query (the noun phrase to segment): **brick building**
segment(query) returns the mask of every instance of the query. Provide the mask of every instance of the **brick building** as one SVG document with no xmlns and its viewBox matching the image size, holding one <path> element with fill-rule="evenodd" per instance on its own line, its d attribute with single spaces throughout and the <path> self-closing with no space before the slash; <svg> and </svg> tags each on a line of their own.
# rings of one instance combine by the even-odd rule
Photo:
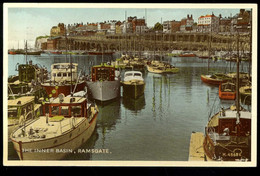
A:
<svg viewBox="0 0 260 176">
<path fill-rule="evenodd" d="M 187 18 L 184 18 L 181 20 L 180 31 L 184 32 L 187 31 L 191 31 L 192 29 L 193 23 L 194 25 L 194 20 L 192 14 L 191 16 L 187 15 Z"/>
</svg>

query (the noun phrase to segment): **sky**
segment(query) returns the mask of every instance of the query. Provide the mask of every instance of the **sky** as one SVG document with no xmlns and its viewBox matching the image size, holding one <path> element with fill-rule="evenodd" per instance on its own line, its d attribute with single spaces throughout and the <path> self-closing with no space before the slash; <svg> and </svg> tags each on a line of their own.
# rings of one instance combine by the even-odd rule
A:
<svg viewBox="0 0 260 176">
<path fill-rule="evenodd" d="M 146 13 L 148 27 L 154 26 L 155 23 L 163 21 L 172 20 L 180 20 L 183 18 L 187 17 L 188 14 L 193 16 L 194 21 L 197 22 L 199 17 L 202 15 L 210 14 L 214 13 L 217 17 L 220 13 L 224 17 L 233 16 L 238 13 L 240 8 L 228 8 L 224 9 L 220 8 L 213 8 L 215 6 L 210 6 L 211 8 L 177 8 L 174 6 L 163 6 L 161 9 L 159 5 L 150 7 L 142 6 L 144 7 L 130 5 L 130 7 L 126 5 L 122 7 L 121 6 L 116 8 L 111 7 L 107 8 L 98 6 L 89 8 L 78 8 L 78 6 L 75 8 L 66 8 L 68 7 L 58 8 L 41 7 L 38 5 L 31 7 L 8 7 L 7 16 L 8 30 L 7 28 L 8 36 L 8 49 L 17 48 L 24 48 L 24 40 L 28 41 L 29 48 L 34 46 L 35 39 L 37 36 L 48 35 L 50 34 L 50 30 L 52 26 L 56 26 L 60 23 L 68 24 L 79 23 L 83 22 L 84 24 L 88 22 L 91 23 L 101 22 L 111 20 L 117 20 L 124 21 L 126 16 L 137 16 L 137 18 L 144 18 Z"/>
</svg>

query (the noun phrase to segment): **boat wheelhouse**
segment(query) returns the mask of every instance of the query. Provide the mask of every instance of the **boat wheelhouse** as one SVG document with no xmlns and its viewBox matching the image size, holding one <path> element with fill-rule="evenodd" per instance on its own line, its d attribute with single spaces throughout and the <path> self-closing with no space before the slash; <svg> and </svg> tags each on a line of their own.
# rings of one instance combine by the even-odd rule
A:
<svg viewBox="0 0 260 176">
<path fill-rule="evenodd" d="M 12 141 L 14 148 L 18 155 L 21 160 L 55 160 L 64 158 L 68 154 L 74 152 L 75 149 L 79 148 L 82 144 L 86 143 L 93 133 L 96 126 L 96 122 L 97 118 L 98 110 L 96 105 L 88 103 L 86 98 L 82 97 L 66 97 L 61 93 L 58 98 L 51 98 L 49 102 L 45 102 L 43 106 L 43 115 L 31 122 L 23 126 L 12 132 L 10 137 Z M 65 152 L 63 150 L 69 150 Z"/>
<path fill-rule="evenodd" d="M 114 66 L 109 65 L 105 64 L 100 64 L 102 65 L 97 65 L 92 67 L 91 70 L 91 79 L 87 82 L 88 92 L 90 96 L 91 97 L 96 100 L 101 101 L 106 101 L 114 99 L 119 97 L 120 93 L 120 75 L 119 71 L 116 70 Z"/>
<path fill-rule="evenodd" d="M 123 92 L 124 96 L 130 97 L 136 99 L 144 94 L 145 84 L 144 80 L 140 71 L 126 71 L 124 75 L 124 81 L 122 82 L 123 88 Z"/>
<path fill-rule="evenodd" d="M 223 83 L 219 85 L 219 97 L 220 99 L 229 100 L 235 100 L 236 96 L 236 87 L 234 83 L 228 82 L 227 83 Z"/>
<path fill-rule="evenodd" d="M 45 89 L 49 97 L 56 97 L 61 93 L 62 93 L 66 96 L 74 92 L 78 92 L 85 89 L 85 82 L 83 77 L 80 77 L 80 74 L 78 74 L 78 64 L 76 63 L 55 63 L 57 64 L 52 64 L 51 69 L 51 80 L 47 81 L 41 85 L 45 88 Z"/>
<path fill-rule="evenodd" d="M 11 132 L 15 129 L 20 125 L 27 123 L 32 120 L 40 116 L 41 110 L 41 104 L 35 104 L 35 100 L 34 102 L 35 97 L 33 96 L 25 96 L 12 100 L 8 100 L 8 136 L 10 136 Z"/>
</svg>

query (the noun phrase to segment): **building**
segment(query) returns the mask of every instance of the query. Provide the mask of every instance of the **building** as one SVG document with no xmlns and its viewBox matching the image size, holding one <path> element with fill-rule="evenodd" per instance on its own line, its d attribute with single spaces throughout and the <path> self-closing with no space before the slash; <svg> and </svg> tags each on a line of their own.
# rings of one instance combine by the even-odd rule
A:
<svg viewBox="0 0 260 176">
<path fill-rule="evenodd" d="M 219 30 L 219 17 L 215 16 L 212 12 L 212 15 L 210 15 L 200 16 L 198 19 L 198 30 L 196 31 L 201 32 L 218 32 Z"/>
<path fill-rule="evenodd" d="M 138 32 L 138 34 L 141 30 L 141 32 L 145 32 L 145 29 L 148 29 L 143 26 L 146 26 L 146 23 L 144 18 L 137 19 L 139 18 L 135 17 L 137 16 L 131 17 L 132 16 L 128 17 L 127 21 L 128 23 L 132 23 L 132 31 L 133 33 Z M 138 28 L 138 31 L 136 31 L 136 28 Z"/>
<path fill-rule="evenodd" d="M 180 30 L 181 32 L 192 31 L 192 27 L 194 23 L 194 20 L 192 14 L 191 16 L 187 15 L 187 18 L 183 18 L 181 21 Z"/>
<path fill-rule="evenodd" d="M 240 9 L 240 13 L 238 15 L 237 21 L 236 28 L 238 32 L 249 32 L 251 27 L 251 23 L 250 21 L 251 15 L 251 11 L 247 11 L 244 9 Z"/>
<path fill-rule="evenodd" d="M 126 22 L 124 21 L 121 26 L 122 30 L 122 33 L 133 33 L 133 26 L 132 22 Z"/>
<path fill-rule="evenodd" d="M 115 33 L 118 34 L 122 34 L 122 29 L 121 25 L 122 25 L 121 21 L 118 21 L 116 24 L 115 29 L 116 27 L 115 31 L 116 29 Z"/>
<path fill-rule="evenodd" d="M 180 31 L 181 21 L 177 21 L 173 20 L 172 22 L 171 20 L 171 32 L 174 33 L 178 31 Z"/>
<path fill-rule="evenodd" d="M 172 21 L 164 21 L 163 24 L 163 32 L 166 33 L 170 33 L 171 32 L 172 24 L 171 26 Z"/>
<path fill-rule="evenodd" d="M 65 27 L 63 23 L 59 23 L 58 26 L 53 26 L 50 31 L 50 36 L 53 37 L 57 36 L 61 36 L 65 34 Z"/>
<path fill-rule="evenodd" d="M 59 47 L 57 45 L 58 41 L 57 43 L 58 39 L 62 38 L 58 36 L 56 37 L 51 37 L 47 39 L 47 50 L 55 50 Z"/>
<path fill-rule="evenodd" d="M 222 33 L 230 33 L 231 31 L 231 24 L 232 18 L 228 17 L 227 19 L 226 17 L 222 18 L 220 14 L 219 21 L 219 32 Z"/>
</svg>

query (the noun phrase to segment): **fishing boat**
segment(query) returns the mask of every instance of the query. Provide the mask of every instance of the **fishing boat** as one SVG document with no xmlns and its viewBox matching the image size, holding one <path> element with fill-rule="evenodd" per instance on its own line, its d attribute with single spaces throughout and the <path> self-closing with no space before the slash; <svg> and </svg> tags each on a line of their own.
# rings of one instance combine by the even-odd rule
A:
<svg viewBox="0 0 260 176">
<path fill-rule="evenodd" d="M 27 53 L 27 55 L 41 55 L 42 51 L 30 50 L 28 50 Z"/>
<path fill-rule="evenodd" d="M 219 85 L 219 97 L 220 99 L 229 100 L 235 100 L 236 96 L 236 88 L 235 84 L 230 82 L 225 82 L 227 83 L 223 83 Z"/>
<path fill-rule="evenodd" d="M 83 144 L 86 143 L 91 136 L 96 126 L 97 117 L 98 113 L 98 109 L 96 105 L 88 103 L 87 99 L 83 97 L 65 97 L 62 93 L 57 97 L 51 99 L 43 105 L 43 115 L 31 122 L 23 125 L 19 128 L 11 133 L 10 137 L 12 141 L 14 148 L 18 155 L 21 160 L 58 160 L 64 158 L 67 154 L 72 153 Z"/>
<path fill-rule="evenodd" d="M 36 104 L 35 101 L 35 97 L 33 96 L 25 96 L 12 100 L 8 100 L 8 136 L 10 136 L 11 132 L 16 129 L 19 125 L 22 125 L 22 123 L 27 123 L 32 120 L 35 119 L 40 116 L 41 106 L 41 104 Z"/>
<path fill-rule="evenodd" d="M 219 84 L 224 83 L 231 79 L 231 78 L 226 75 L 227 74 L 219 73 L 214 73 L 216 74 L 205 75 L 201 75 L 201 80 L 205 83 L 215 85 L 221 85 Z"/>
<path fill-rule="evenodd" d="M 91 78 L 87 81 L 86 82 L 88 90 L 89 95 L 94 99 L 100 101 L 105 101 L 112 100 L 119 97 L 120 93 L 120 75 L 119 71 L 116 70 L 114 66 L 108 65 L 104 63 L 101 63 L 101 65 L 97 65 L 92 67 L 91 70 Z"/>
<path fill-rule="evenodd" d="M 153 62 L 148 62 L 147 65 L 147 70 L 152 73 L 157 73 L 161 74 L 166 73 L 175 73 L 179 72 L 179 68 L 176 67 L 171 65 L 171 64 L 163 62 L 157 61 L 151 61 Z"/>
<path fill-rule="evenodd" d="M 241 101 L 245 103 L 246 104 L 251 104 L 251 94 L 252 92 L 251 87 L 252 89 L 251 85 L 246 85 L 239 88 L 239 89 Z"/>
<path fill-rule="evenodd" d="M 124 75 L 124 79 L 122 83 L 123 87 L 123 95 L 128 97 L 136 99 L 144 94 L 145 84 L 144 80 L 140 71 L 126 71 Z"/>
<path fill-rule="evenodd" d="M 196 53 L 195 55 L 193 52 L 189 52 L 188 51 L 180 53 L 179 57 L 196 57 Z"/>
<path fill-rule="evenodd" d="M 50 51 L 51 54 L 59 55 L 62 54 L 62 51 Z"/>
<path fill-rule="evenodd" d="M 220 111 L 213 115 L 209 120 L 206 126 L 205 131 L 205 138 L 203 144 L 203 146 L 207 162 L 208 161 L 251 161 L 251 112 L 243 108 L 240 104 L 240 96 L 239 89 L 240 85 L 239 76 L 240 76 L 239 71 L 239 54 L 238 55 L 237 61 L 236 92 L 236 104 L 231 106 L 226 109 L 222 107 Z M 238 53 L 239 53 L 239 49 L 237 49 Z"/>
<path fill-rule="evenodd" d="M 48 96 L 51 97 L 56 97 L 61 93 L 62 93 L 66 96 L 72 93 L 74 93 L 85 89 L 86 84 L 82 75 L 81 77 L 81 71 L 78 75 L 78 64 L 76 63 L 56 63 L 51 65 L 51 80 L 49 80 L 41 84 L 44 89 L 45 89 Z"/>
<path fill-rule="evenodd" d="M 41 87 L 41 83 L 48 79 L 48 73 L 46 68 L 38 66 L 37 64 L 33 64 L 30 60 L 28 64 L 26 60 L 26 64 L 17 64 L 16 67 L 17 72 L 18 70 L 18 75 L 13 75 L 8 78 L 8 99 L 13 99 L 24 96 L 35 96 L 35 98 L 36 103 L 40 99 L 38 98 L 45 96 L 45 90 Z"/>
<path fill-rule="evenodd" d="M 16 55 L 16 51 L 14 50 L 10 50 L 9 49 L 8 54 L 15 55 Z"/>
</svg>

